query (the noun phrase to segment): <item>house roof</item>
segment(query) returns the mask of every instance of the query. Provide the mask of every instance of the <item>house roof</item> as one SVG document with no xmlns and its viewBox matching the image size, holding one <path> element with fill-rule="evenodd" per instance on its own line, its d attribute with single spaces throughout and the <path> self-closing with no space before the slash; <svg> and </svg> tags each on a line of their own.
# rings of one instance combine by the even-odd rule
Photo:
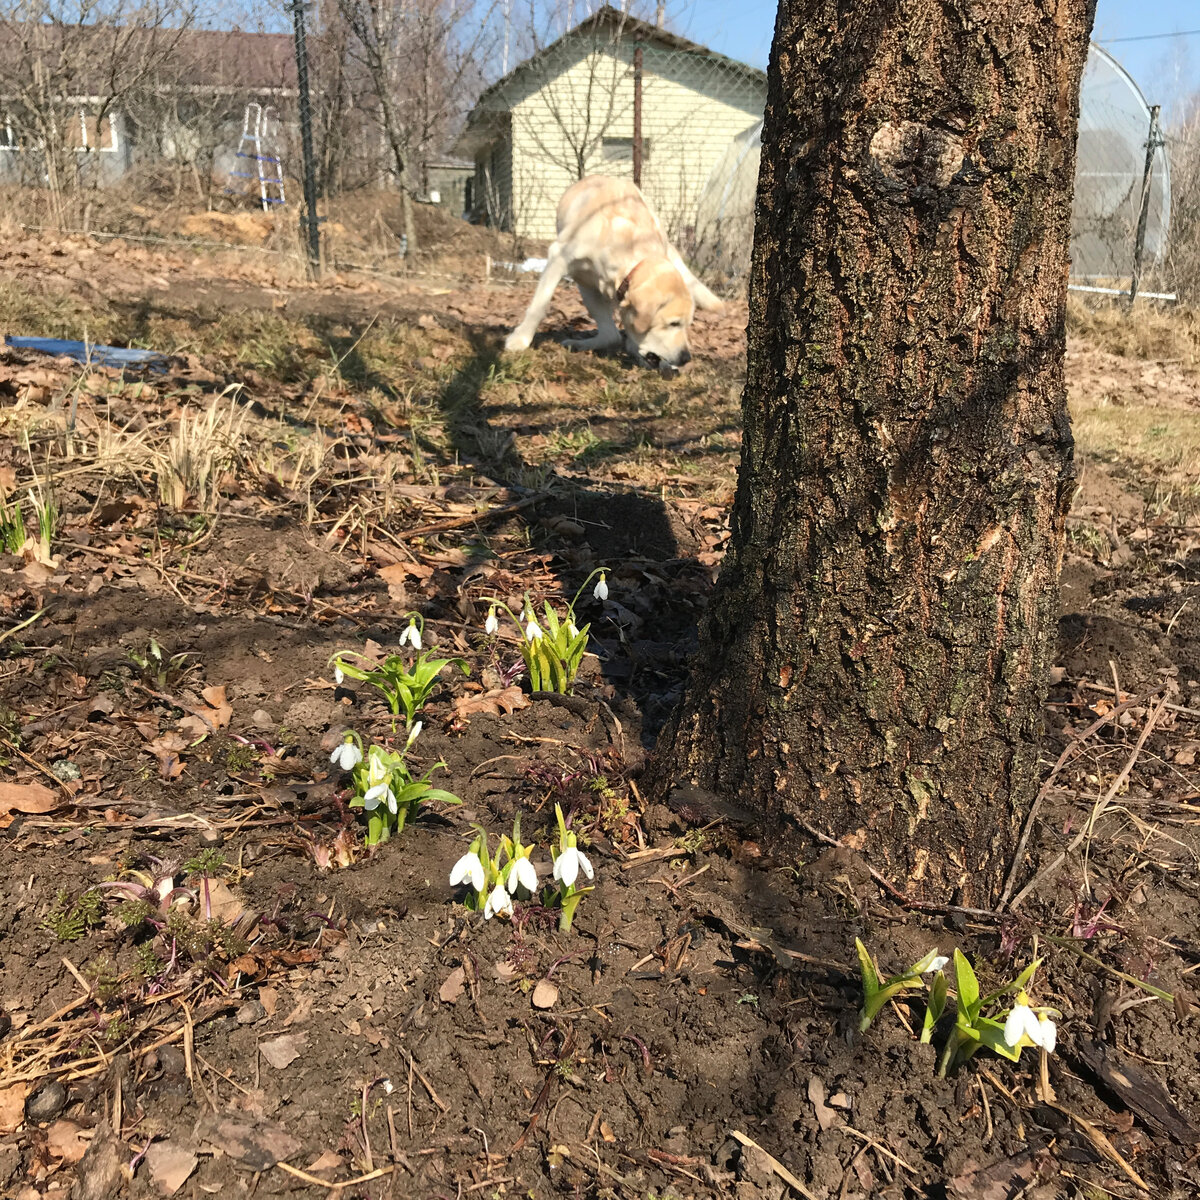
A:
<svg viewBox="0 0 1200 1200">
<path fill-rule="evenodd" d="M 106 89 L 106 60 L 116 56 L 127 61 L 140 55 L 160 59 L 145 84 L 168 91 L 207 92 L 217 94 L 296 94 L 296 68 L 291 36 L 238 30 L 174 29 L 136 29 L 99 25 L 64 25 L 0 22 L 0 91 L 8 90 L 34 51 L 48 65 L 52 79 L 58 62 L 63 73 L 61 84 L 76 96 L 102 96 Z"/>
<path fill-rule="evenodd" d="M 481 93 L 454 148 L 457 153 L 473 154 L 495 138 L 509 109 L 506 93 L 516 84 L 547 61 L 562 46 L 583 36 L 603 31 L 615 34 L 614 41 L 651 43 L 677 53 L 691 55 L 765 86 L 767 72 L 718 53 L 704 46 L 622 12 L 606 3 L 590 16 L 519 64 Z"/>
</svg>

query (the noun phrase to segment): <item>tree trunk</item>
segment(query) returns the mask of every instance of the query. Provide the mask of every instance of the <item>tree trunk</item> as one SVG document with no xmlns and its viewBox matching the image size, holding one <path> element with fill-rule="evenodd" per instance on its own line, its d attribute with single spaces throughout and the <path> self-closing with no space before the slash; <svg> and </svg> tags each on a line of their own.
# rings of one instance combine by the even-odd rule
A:
<svg viewBox="0 0 1200 1200">
<path fill-rule="evenodd" d="M 1079 86 L 1096 0 L 863 0 L 782 0 L 770 66 L 752 275 L 743 452 L 729 550 L 701 632 L 701 651 L 682 702 L 660 741 L 654 784 L 659 793 L 683 780 L 838 837 L 911 895 L 979 904 L 994 896 L 1037 787 L 1041 699 L 1073 468 L 1063 373 L 1065 292 Z"/>
</svg>

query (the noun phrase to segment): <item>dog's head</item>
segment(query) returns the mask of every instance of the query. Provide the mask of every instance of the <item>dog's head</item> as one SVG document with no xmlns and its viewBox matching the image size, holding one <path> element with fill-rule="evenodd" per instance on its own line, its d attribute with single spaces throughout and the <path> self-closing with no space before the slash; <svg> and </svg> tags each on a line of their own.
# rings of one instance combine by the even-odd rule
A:
<svg viewBox="0 0 1200 1200">
<path fill-rule="evenodd" d="M 629 351 L 642 363 L 656 369 L 677 369 L 692 359 L 687 336 L 694 314 L 693 298 L 682 276 L 665 256 L 653 256 L 640 260 L 623 282 L 618 297 L 620 318 Z"/>
</svg>

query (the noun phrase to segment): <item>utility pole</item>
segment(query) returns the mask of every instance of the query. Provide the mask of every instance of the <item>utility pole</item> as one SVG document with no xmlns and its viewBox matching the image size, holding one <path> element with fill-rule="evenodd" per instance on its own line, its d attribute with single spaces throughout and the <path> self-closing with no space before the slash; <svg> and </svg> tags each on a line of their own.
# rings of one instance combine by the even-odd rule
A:
<svg viewBox="0 0 1200 1200">
<path fill-rule="evenodd" d="M 507 75 L 508 71 L 510 48 L 512 0 L 505 0 L 503 12 L 504 30 L 502 57 L 502 67 L 501 72 L 502 76 Z"/>
<path fill-rule="evenodd" d="M 1159 126 L 1160 105 L 1154 105 L 1151 109 L 1151 115 L 1146 150 L 1139 215 L 1136 230 L 1133 265 L 1128 303 L 1131 309 L 1136 298 L 1140 282 L 1152 181 L 1154 155 L 1162 142 Z"/>
<path fill-rule="evenodd" d="M 664 27 L 665 19 L 665 0 L 658 0 L 656 8 L 656 27 L 660 29 Z"/>
<path fill-rule="evenodd" d="M 632 161 L 633 181 L 637 187 L 641 188 L 643 159 L 642 119 L 643 99 L 643 50 L 641 41 L 635 42 L 634 59 L 634 88 Z"/>
<path fill-rule="evenodd" d="M 320 258 L 320 238 L 314 153 L 304 10 L 306 0 L 294 0 L 289 6 L 293 16 L 295 57 L 297 66 L 298 104 L 303 163 L 304 209 L 301 224 L 306 236 L 309 272 L 313 278 L 319 278 L 321 269 Z"/>
</svg>

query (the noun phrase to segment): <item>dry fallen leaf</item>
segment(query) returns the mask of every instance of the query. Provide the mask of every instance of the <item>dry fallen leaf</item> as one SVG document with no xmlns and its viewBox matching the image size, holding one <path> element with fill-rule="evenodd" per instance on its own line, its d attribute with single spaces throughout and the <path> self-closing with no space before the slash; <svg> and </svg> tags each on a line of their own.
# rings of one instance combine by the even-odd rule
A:
<svg viewBox="0 0 1200 1200">
<path fill-rule="evenodd" d="M 259 1049 L 263 1056 L 272 1067 L 278 1070 L 284 1069 L 298 1058 L 307 1042 L 307 1033 L 292 1033 L 259 1043 Z"/>
<path fill-rule="evenodd" d="M 451 971 L 440 987 L 439 997 L 442 1002 L 453 1004 L 463 992 L 465 984 L 465 970 L 460 966 Z"/>
<path fill-rule="evenodd" d="M 810 1077 L 807 1090 L 808 1097 L 814 1108 L 814 1112 L 821 1130 L 828 1130 L 831 1126 L 840 1122 L 837 1115 L 825 1102 L 826 1093 L 824 1083 L 815 1075 Z"/>
<path fill-rule="evenodd" d="M 535 987 L 532 994 L 532 1003 L 535 1008 L 544 1009 L 549 1009 L 557 1002 L 559 994 L 557 986 L 548 980 L 542 980 Z"/>
<path fill-rule="evenodd" d="M 305 1168 L 309 1173 L 326 1170 L 332 1170 L 342 1166 L 343 1162 L 341 1156 L 330 1150 L 325 1150 L 320 1156 Z"/>
<path fill-rule="evenodd" d="M 506 688 L 493 690 L 480 695 L 462 695 L 455 700 L 455 710 L 459 719 L 464 719 L 473 714 L 486 712 L 499 716 L 502 712 L 509 713 L 529 706 L 531 702 L 518 686 L 514 685 Z"/>
<path fill-rule="evenodd" d="M 0 814 L 5 814 L 14 810 L 29 814 L 40 814 L 50 812 L 61 803 L 60 794 L 42 784 L 31 782 L 29 783 L 0 783 Z"/>
<path fill-rule="evenodd" d="M 166 1196 L 172 1196 L 190 1176 L 198 1164 L 198 1156 L 191 1151 L 169 1141 L 153 1142 L 146 1153 L 146 1166 L 159 1192 Z"/>
<path fill-rule="evenodd" d="M 69 1164 L 77 1163 L 83 1156 L 87 1149 L 90 1140 L 80 1136 L 83 1132 L 82 1127 L 73 1121 L 60 1119 L 53 1122 L 46 1130 L 46 1139 L 47 1149 L 51 1156 L 58 1158 Z"/>
<path fill-rule="evenodd" d="M 7 1134 L 18 1128 L 24 1122 L 24 1106 L 28 1091 L 28 1084 L 19 1083 L 0 1090 L 0 1134 Z"/>
</svg>

